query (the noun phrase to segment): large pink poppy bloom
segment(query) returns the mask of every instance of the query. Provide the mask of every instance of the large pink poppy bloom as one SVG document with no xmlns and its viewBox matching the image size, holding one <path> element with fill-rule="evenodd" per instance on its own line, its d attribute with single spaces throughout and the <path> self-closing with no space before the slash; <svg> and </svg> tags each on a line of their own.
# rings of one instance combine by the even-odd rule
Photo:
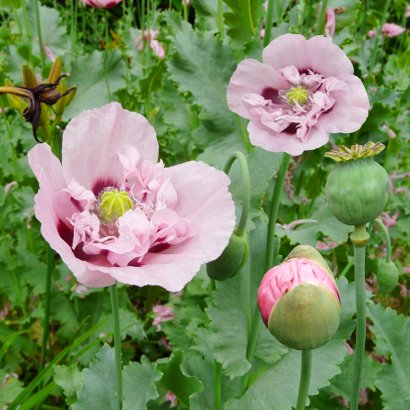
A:
<svg viewBox="0 0 410 410">
<path fill-rule="evenodd" d="M 109 9 L 117 5 L 117 4 L 121 2 L 121 0 L 81 0 L 83 3 L 89 6 L 97 8 L 104 8 Z"/>
<path fill-rule="evenodd" d="M 111 103 L 101 108 L 83 112 L 69 123 L 63 135 L 62 164 L 52 153 L 48 144 L 37 145 L 29 153 L 29 163 L 41 186 L 35 198 L 35 214 L 41 225 L 42 234 L 82 284 L 94 287 L 110 286 L 116 281 L 140 286 L 149 285 L 159 285 L 170 291 L 180 291 L 198 271 L 201 264 L 214 260 L 221 254 L 227 244 L 234 227 L 234 205 L 228 190 L 229 178 L 223 173 L 203 163 L 193 161 L 167 168 L 158 159 L 158 145 L 154 129 L 143 116 L 124 110 L 119 103 Z"/>
<path fill-rule="evenodd" d="M 227 102 L 232 111 L 249 120 L 248 130 L 251 143 L 272 152 L 286 152 L 292 155 L 300 155 L 303 151 L 317 148 L 327 143 L 331 132 L 351 133 L 359 129 L 368 116 L 369 102 L 366 91 L 360 79 L 353 75 L 354 70 L 351 62 L 339 47 L 333 43 L 331 39 L 323 36 L 316 36 L 307 40 L 301 35 L 285 34 L 272 41 L 263 51 L 262 63 L 253 59 L 246 59 L 241 62 L 232 76 L 227 91 Z"/>
</svg>

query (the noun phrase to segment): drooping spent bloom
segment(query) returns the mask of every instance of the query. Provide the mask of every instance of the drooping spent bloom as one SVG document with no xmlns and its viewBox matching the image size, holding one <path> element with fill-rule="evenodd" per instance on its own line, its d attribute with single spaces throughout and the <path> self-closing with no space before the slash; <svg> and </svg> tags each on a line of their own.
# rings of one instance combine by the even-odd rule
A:
<svg viewBox="0 0 410 410">
<path fill-rule="evenodd" d="M 112 8 L 122 1 L 120 0 L 81 0 L 83 3 L 89 6 L 97 8 L 103 8 L 108 9 Z"/>
<path fill-rule="evenodd" d="M 340 320 L 340 299 L 337 287 L 331 272 L 322 265 L 308 258 L 294 257 L 271 269 L 265 274 L 258 291 L 258 303 L 262 318 L 272 334 L 282 343 L 290 347 L 301 350 L 316 348 L 327 342 L 336 331 Z"/>
<path fill-rule="evenodd" d="M 369 103 L 366 91 L 360 79 L 353 75 L 353 66 L 349 59 L 337 45 L 333 44 L 332 40 L 323 36 L 316 36 L 307 40 L 302 35 L 285 34 L 272 41 L 263 51 L 262 63 L 253 59 L 246 59 L 241 62 L 232 76 L 227 91 L 227 102 L 232 111 L 249 120 L 248 131 L 252 143 L 269 151 L 278 152 L 286 152 L 292 155 L 299 155 L 306 150 L 311 150 L 328 143 L 329 134 L 337 132 L 348 133 L 358 130 L 368 117 Z"/>
<path fill-rule="evenodd" d="M 332 38 L 334 35 L 336 27 L 336 19 L 334 10 L 330 7 L 326 7 L 326 17 L 325 32 L 326 36 Z"/>
<path fill-rule="evenodd" d="M 149 29 L 138 35 L 135 41 L 135 43 L 137 50 L 142 51 L 144 48 L 144 43 L 149 43 L 149 46 L 154 53 L 159 59 L 163 59 L 165 56 L 165 49 L 157 39 L 158 34 L 158 30 Z"/>
<path fill-rule="evenodd" d="M 225 174 L 203 163 L 193 161 L 167 168 L 158 159 L 158 146 L 154 129 L 143 116 L 124 110 L 119 103 L 111 103 L 100 108 L 83 112 L 69 123 L 63 134 L 62 165 L 52 153 L 48 144 L 39 144 L 29 152 L 29 163 L 40 184 L 40 189 L 35 198 L 35 214 L 41 225 L 41 233 L 67 265 L 80 283 L 90 287 L 103 287 L 118 282 L 140 286 L 157 285 L 171 291 L 179 291 L 198 272 L 200 265 L 217 258 L 227 245 L 234 227 L 234 204 L 228 191 L 229 179 Z"/>
<path fill-rule="evenodd" d="M 395 37 L 401 34 L 407 30 L 403 27 L 399 25 L 392 23 L 384 23 L 382 27 L 381 33 L 383 36 L 390 37 Z M 377 30 L 378 29 L 374 28 L 368 32 L 368 37 L 373 38 L 377 34 Z"/>
</svg>

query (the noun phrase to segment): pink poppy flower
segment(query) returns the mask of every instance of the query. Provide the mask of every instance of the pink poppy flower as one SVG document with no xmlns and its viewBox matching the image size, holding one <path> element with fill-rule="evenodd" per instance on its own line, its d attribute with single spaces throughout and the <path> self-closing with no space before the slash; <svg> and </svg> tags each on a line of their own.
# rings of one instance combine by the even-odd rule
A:
<svg viewBox="0 0 410 410">
<path fill-rule="evenodd" d="M 163 59 L 165 56 L 165 49 L 157 39 L 158 33 L 160 33 L 156 30 L 149 29 L 151 30 L 146 30 L 138 35 L 135 41 L 135 43 L 137 50 L 142 51 L 144 47 L 144 42 L 148 42 L 150 47 L 154 54 L 156 54 L 159 59 Z"/>
<path fill-rule="evenodd" d="M 353 66 L 349 59 L 337 45 L 333 44 L 332 40 L 323 36 L 316 36 L 307 40 L 301 35 L 285 34 L 272 41 L 263 51 L 262 63 L 253 59 L 246 59 L 241 62 L 232 76 L 227 91 L 227 102 L 232 111 L 249 120 L 248 131 L 252 143 L 269 151 L 278 152 L 286 152 L 292 155 L 300 155 L 303 151 L 318 148 L 328 142 L 330 133 L 350 133 L 359 129 L 368 116 L 369 104 L 367 93 L 360 79 L 353 75 Z"/>
<path fill-rule="evenodd" d="M 258 291 L 258 303 L 263 321 L 267 324 L 271 313 L 276 303 L 281 297 L 291 290 L 302 284 L 306 283 L 323 287 L 333 294 L 338 301 L 340 301 L 338 290 L 334 278 L 319 265 L 306 258 L 292 258 L 269 270 L 264 276 Z"/>
<path fill-rule="evenodd" d="M 97 8 L 103 8 L 108 9 L 112 8 L 122 1 L 120 0 L 81 0 L 83 3 L 89 6 Z"/>
<path fill-rule="evenodd" d="M 103 287 L 118 282 L 140 286 L 151 285 L 161 286 L 170 291 L 179 291 L 198 272 L 200 265 L 217 258 L 226 246 L 234 227 L 234 204 L 228 191 L 229 179 L 225 174 L 203 163 L 193 161 L 167 168 L 158 159 L 158 146 L 154 129 L 143 116 L 124 110 L 119 103 L 111 103 L 101 108 L 83 112 L 69 123 L 63 135 L 62 163 L 54 156 L 47 144 L 36 145 L 29 153 L 29 163 L 41 186 L 35 198 L 35 214 L 41 225 L 42 234 L 82 284 L 93 287 Z"/>
<path fill-rule="evenodd" d="M 382 27 L 381 33 L 383 36 L 390 37 L 394 37 L 399 35 L 406 31 L 407 30 L 403 27 L 393 23 L 384 23 Z M 376 37 L 374 36 L 378 33 L 377 32 L 376 28 L 374 28 L 368 32 L 368 37 L 371 38 Z"/>
</svg>

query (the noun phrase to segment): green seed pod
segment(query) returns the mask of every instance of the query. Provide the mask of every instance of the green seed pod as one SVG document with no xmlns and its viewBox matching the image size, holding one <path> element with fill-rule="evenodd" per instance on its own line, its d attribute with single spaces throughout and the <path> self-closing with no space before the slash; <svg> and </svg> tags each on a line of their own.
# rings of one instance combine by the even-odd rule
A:
<svg viewBox="0 0 410 410">
<path fill-rule="evenodd" d="M 248 241 L 246 235 L 238 235 L 234 232 L 231 237 L 227 246 L 221 255 L 215 260 L 207 264 L 207 270 L 208 276 L 212 279 L 222 281 L 231 278 L 236 275 L 246 262 L 249 251 Z"/>
<path fill-rule="evenodd" d="M 340 321 L 340 303 L 331 292 L 323 287 L 314 285 L 308 283 L 304 283 L 294 288 L 288 292 L 279 299 L 271 313 L 268 323 L 268 327 L 271 333 L 282 343 L 289 347 L 300 350 L 315 349 L 326 343 L 334 334 L 338 328 Z"/>
<path fill-rule="evenodd" d="M 333 151 L 325 155 L 334 159 L 338 162 L 334 170 L 328 176 L 325 189 L 327 202 L 334 216 L 341 222 L 348 225 L 360 225 L 365 224 L 373 220 L 381 214 L 388 200 L 388 192 L 389 177 L 386 170 L 371 157 L 380 152 L 384 147 L 382 143 L 375 144 L 370 142 L 364 146 L 354 146 L 350 149 L 342 146 L 339 151 Z"/>
<path fill-rule="evenodd" d="M 389 262 L 382 260 L 379 264 L 377 274 L 377 279 L 379 286 L 380 292 L 385 293 L 389 292 L 397 286 L 398 282 L 399 275 L 399 271 L 396 266 L 394 262 L 390 261 Z"/>
</svg>

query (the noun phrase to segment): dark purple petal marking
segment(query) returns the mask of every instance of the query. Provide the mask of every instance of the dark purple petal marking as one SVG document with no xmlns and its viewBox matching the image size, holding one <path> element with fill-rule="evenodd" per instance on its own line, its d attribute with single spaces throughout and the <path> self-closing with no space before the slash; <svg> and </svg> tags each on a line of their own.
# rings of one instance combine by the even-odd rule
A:
<svg viewBox="0 0 410 410">
<path fill-rule="evenodd" d="M 163 244 L 159 244 L 155 245 L 149 249 L 149 253 L 159 253 L 164 251 L 171 247 L 172 246 L 168 243 L 161 243 Z"/>
<path fill-rule="evenodd" d="M 266 87 L 268 88 L 263 89 L 261 94 L 264 99 L 265 97 L 265 100 L 269 100 L 273 103 L 276 104 L 280 104 L 282 101 L 278 93 L 278 90 L 275 89 L 271 87 Z"/>
<path fill-rule="evenodd" d="M 110 187 L 119 188 L 117 182 L 116 182 L 113 180 L 106 178 L 108 179 L 98 179 L 93 185 L 92 189 L 91 189 L 95 196 L 97 197 L 103 189 Z"/>
<path fill-rule="evenodd" d="M 291 123 L 287 128 L 282 131 L 283 132 L 290 135 L 295 134 L 296 134 L 297 128 L 298 123 Z"/>
</svg>

